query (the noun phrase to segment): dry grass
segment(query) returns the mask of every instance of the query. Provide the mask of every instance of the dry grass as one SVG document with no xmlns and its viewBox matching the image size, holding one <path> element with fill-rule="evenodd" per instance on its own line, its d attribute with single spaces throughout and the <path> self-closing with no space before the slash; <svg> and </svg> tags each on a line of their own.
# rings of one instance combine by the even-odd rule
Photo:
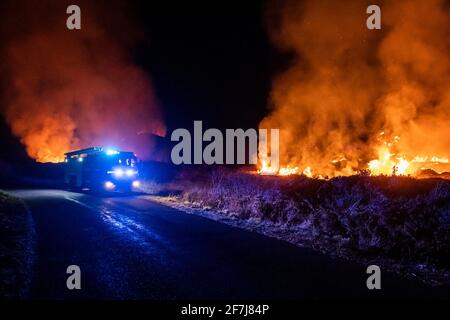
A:
<svg viewBox="0 0 450 320">
<path fill-rule="evenodd" d="M 7 299 L 18 298 L 22 298 L 26 296 L 29 284 L 31 273 L 31 268 L 34 257 L 33 251 L 34 231 L 31 215 L 22 201 L 5 193 L 0 190 L 0 298 Z"/>
<path fill-rule="evenodd" d="M 422 180 L 406 177 L 379 177 L 357 176 L 336 178 L 329 180 L 310 179 L 302 176 L 284 177 L 261 176 L 229 170 L 214 170 L 199 176 L 198 172 L 193 176 L 184 172 L 174 184 L 181 190 L 180 200 L 194 203 L 198 206 L 211 208 L 225 215 L 233 215 L 245 220 L 250 219 L 276 225 L 299 226 L 303 233 L 316 244 L 326 244 L 331 251 L 335 248 L 350 250 L 356 254 L 367 257 L 395 259 L 404 263 L 422 263 L 431 264 L 438 268 L 450 269 L 450 181 L 435 179 Z"/>
</svg>

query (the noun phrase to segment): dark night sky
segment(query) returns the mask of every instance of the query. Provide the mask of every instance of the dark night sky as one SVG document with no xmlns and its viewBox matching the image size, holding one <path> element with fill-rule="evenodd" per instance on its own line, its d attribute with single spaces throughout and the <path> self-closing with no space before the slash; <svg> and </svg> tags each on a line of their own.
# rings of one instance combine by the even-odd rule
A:
<svg viewBox="0 0 450 320">
<path fill-rule="evenodd" d="M 265 28 L 264 17 L 265 1 L 250 1 L 234 2 L 228 1 L 192 2 L 184 3 L 177 1 L 133 1 L 130 5 L 133 19 L 144 32 L 144 37 L 134 49 L 135 62 L 145 70 L 151 78 L 157 94 L 169 135 L 172 130 L 179 127 L 191 128 L 194 120 L 203 120 L 204 127 L 227 128 L 257 128 L 259 122 L 267 112 L 268 98 L 272 78 L 279 68 L 280 56 L 269 42 Z M 1 152 L 1 158 L 9 162 L 26 157 L 23 147 L 16 138 L 11 137 L 8 127 L 1 118 L 0 125 L 0 148 L 9 152 Z"/>
<path fill-rule="evenodd" d="M 155 3 L 141 2 L 136 4 L 139 14 L 138 19 L 146 32 L 146 42 L 137 53 L 137 60 L 151 75 L 164 111 L 169 131 L 177 127 L 192 127 L 192 120 L 204 120 L 204 126 L 223 128 L 256 127 L 266 112 L 268 95 L 275 63 L 275 54 L 267 38 L 263 20 L 264 2 L 244 1 L 240 4 L 228 2 L 212 1 L 208 6 L 203 3 L 179 5 L 174 3 L 163 6 Z"/>
</svg>

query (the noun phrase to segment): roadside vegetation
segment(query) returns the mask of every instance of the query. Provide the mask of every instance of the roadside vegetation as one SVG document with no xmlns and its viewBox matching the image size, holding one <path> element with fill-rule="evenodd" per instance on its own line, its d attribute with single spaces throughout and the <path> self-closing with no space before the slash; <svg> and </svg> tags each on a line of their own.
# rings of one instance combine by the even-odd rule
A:
<svg viewBox="0 0 450 320">
<path fill-rule="evenodd" d="M 365 175 L 342 177 L 326 180 L 313 179 L 302 176 L 290 176 L 286 177 L 266 176 L 239 172 L 235 170 L 216 170 L 205 173 L 183 172 L 176 181 L 165 187 L 173 192 L 176 201 L 201 209 L 211 210 L 222 216 L 239 220 L 248 228 L 287 240 L 301 246 L 308 246 L 329 254 L 387 265 L 396 270 L 406 270 L 429 283 L 439 283 L 450 282 L 450 181 L 439 179 L 416 179 L 409 177 L 372 177 Z M 154 184 L 152 184 L 153 191 L 163 191 Z"/>
<path fill-rule="evenodd" d="M 32 265 L 34 258 L 34 252 L 33 248 L 34 238 L 34 229 L 31 215 L 22 201 L 0 190 L 0 299 L 14 299 L 26 297 L 29 286 Z"/>
</svg>

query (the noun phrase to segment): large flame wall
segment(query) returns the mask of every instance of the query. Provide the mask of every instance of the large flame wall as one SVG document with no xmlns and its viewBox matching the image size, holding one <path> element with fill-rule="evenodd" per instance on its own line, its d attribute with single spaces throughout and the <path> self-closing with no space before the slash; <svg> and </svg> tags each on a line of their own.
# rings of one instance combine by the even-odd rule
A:
<svg viewBox="0 0 450 320">
<path fill-rule="evenodd" d="M 291 62 L 288 68 L 274 79 L 271 95 L 271 112 L 259 125 L 264 128 L 280 128 L 280 163 L 288 168 L 297 168 L 300 172 L 309 167 L 313 174 L 325 176 L 348 175 L 367 168 L 377 173 L 387 173 L 412 170 L 412 164 L 427 162 L 433 158 L 445 163 L 450 155 L 450 3 L 442 0 L 412 0 L 378 1 L 382 11 L 382 30 L 370 30 L 366 29 L 366 8 L 370 3 L 365 1 L 274 1 L 267 10 L 268 28 L 272 40 L 282 50 L 291 55 Z"/>
<path fill-rule="evenodd" d="M 163 135 L 165 130 L 150 81 L 146 74 L 131 62 L 130 55 L 133 41 L 140 33 L 125 16 L 124 3 L 109 1 L 95 1 L 78 1 L 81 11 L 81 30 L 71 31 L 66 28 L 66 9 L 70 2 L 56 1 L 10 1 L 2 4 L 2 61 L 6 96 L 4 100 L 3 112 L 14 134 L 21 140 L 30 156 L 40 162 L 52 162 L 61 161 L 65 152 L 78 148 L 100 145 L 129 149 L 145 156 L 149 151 L 147 146 L 136 145 L 138 135 L 144 133 Z"/>
</svg>

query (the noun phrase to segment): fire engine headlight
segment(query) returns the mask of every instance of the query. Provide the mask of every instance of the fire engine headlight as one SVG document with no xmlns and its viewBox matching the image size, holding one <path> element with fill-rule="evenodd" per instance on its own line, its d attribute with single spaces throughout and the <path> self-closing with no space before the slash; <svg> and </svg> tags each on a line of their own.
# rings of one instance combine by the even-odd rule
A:
<svg viewBox="0 0 450 320">
<path fill-rule="evenodd" d="M 137 172 L 131 169 L 127 169 L 126 171 L 126 175 L 129 177 L 133 176 L 133 175 L 137 174 Z"/>
<path fill-rule="evenodd" d="M 140 186 L 140 181 L 136 180 L 132 182 L 132 187 L 137 188 L 141 187 Z"/>
<path fill-rule="evenodd" d="M 120 177 L 123 176 L 124 172 L 124 170 L 122 169 L 115 169 L 114 171 L 113 169 L 113 173 L 116 177 Z"/>
<path fill-rule="evenodd" d="M 114 182 L 113 184 L 111 181 L 106 181 L 104 185 L 106 189 L 110 190 L 115 188 Z"/>
</svg>

